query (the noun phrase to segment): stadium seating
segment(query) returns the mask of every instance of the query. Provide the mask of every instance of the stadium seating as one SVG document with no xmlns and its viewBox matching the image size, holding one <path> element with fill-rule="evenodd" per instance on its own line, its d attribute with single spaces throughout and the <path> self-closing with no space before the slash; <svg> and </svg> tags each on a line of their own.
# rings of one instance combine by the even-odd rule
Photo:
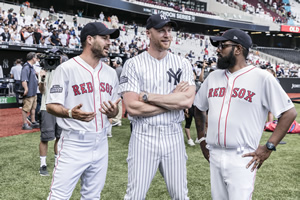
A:
<svg viewBox="0 0 300 200">
<path fill-rule="evenodd" d="M 300 61 L 299 56 L 300 52 L 299 49 L 291 49 L 281 48 L 263 47 L 256 47 L 256 49 L 262 52 L 278 57 L 288 61 L 294 63 L 300 64 Z"/>
</svg>

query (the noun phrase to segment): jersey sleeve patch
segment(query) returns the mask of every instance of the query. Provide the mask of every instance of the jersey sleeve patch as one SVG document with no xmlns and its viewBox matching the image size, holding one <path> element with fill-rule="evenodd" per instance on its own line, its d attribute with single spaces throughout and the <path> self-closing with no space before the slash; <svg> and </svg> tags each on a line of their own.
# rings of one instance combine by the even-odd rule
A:
<svg viewBox="0 0 300 200">
<path fill-rule="evenodd" d="M 121 75 L 119 84 L 123 84 L 128 82 L 128 77 L 126 76 L 122 76 Z"/>
<path fill-rule="evenodd" d="M 64 88 L 59 85 L 53 85 L 50 89 L 50 93 L 62 93 L 63 89 Z"/>
</svg>

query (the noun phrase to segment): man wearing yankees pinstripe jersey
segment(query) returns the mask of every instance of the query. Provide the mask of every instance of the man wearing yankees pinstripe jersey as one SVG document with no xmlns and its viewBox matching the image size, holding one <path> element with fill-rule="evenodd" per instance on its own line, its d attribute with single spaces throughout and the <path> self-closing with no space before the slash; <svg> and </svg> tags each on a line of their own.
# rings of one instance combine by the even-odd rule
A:
<svg viewBox="0 0 300 200">
<path fill-rule="evenodd" d="M 147 21 L 146 32 L 150 42 L 150 48 L 139 55 L 132 58 L 125 63 L 121 76 L 119 90 L 123 97 L 125 106 L 132 124 L 133 128 L 129 146 L 128 156 L 127 160 L 128 164 L 128 183 L 126 193 L 124 199 L 128 199 L 140 200 L 145 198 L 151 182 L 158 168 L 166 183 L 168 191 L 172 199 L 178 199 L 185 200 L 189 199 L 188 197 L 186 164 L 187 158 L 181 124 L 184 119 L 183 109 L 191 107 L 195 94 L 195 86 L 193 78 L 193 72 L 188 60 L 185 59 L 168 52 L 172 39 L 171 30 L 177 24 L 162 14 L 157 14 L 149 17 Z"/>
</svg>

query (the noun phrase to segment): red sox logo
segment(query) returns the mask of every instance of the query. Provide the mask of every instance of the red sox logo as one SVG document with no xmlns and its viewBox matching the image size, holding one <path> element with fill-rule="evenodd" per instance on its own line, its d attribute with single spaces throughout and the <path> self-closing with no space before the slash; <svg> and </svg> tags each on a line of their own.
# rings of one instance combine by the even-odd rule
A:
<svg viewBox="0 0 300 200">
<path fill-rule="evenodd" d="M 78 85 L 76 84 L 72 86 L 74 94 L 74 96 L 76 96 L 87 93 L 92 93 L 94 91 L 93 86 L 94 85 L 90 82 L 86 82 L 88 83 L 83 83 Z M 99 86 L 100 88 L 100 92 L 104 92 L 108 93 L 111 97 L 112 94 L 112 91 L 113 87 L 108 83 L 101 82 Z"/>
<path fill-rule="evenodd" d="M 243 99 L 251 103 L 252 103 L 252 98 L 254 97 L 255 93 L 249 90 L 247 90 L 243 88 L 234 88 L 232 92 L 232 96 L 231 97 L 235 98 L 237 97 L 241 99 Z M 221 87 L 223 88 L 210 88 L 209 91 L 208 97 L 223 97 L 225 94 L 225 87 Z"/>
</svg>

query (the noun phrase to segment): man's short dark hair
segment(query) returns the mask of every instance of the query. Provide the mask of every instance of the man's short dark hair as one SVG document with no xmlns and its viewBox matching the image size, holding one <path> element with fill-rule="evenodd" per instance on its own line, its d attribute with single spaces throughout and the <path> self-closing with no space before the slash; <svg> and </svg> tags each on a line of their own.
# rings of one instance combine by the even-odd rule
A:
<svg viewBox="0 0 300 200">
<path fill-rule="evenodd" d="M 26 57 L 26 60 L 29 61 L 33 59 L 36 55 L 36 53 L 34 52 L 29 52 Z"/>
</svg>

